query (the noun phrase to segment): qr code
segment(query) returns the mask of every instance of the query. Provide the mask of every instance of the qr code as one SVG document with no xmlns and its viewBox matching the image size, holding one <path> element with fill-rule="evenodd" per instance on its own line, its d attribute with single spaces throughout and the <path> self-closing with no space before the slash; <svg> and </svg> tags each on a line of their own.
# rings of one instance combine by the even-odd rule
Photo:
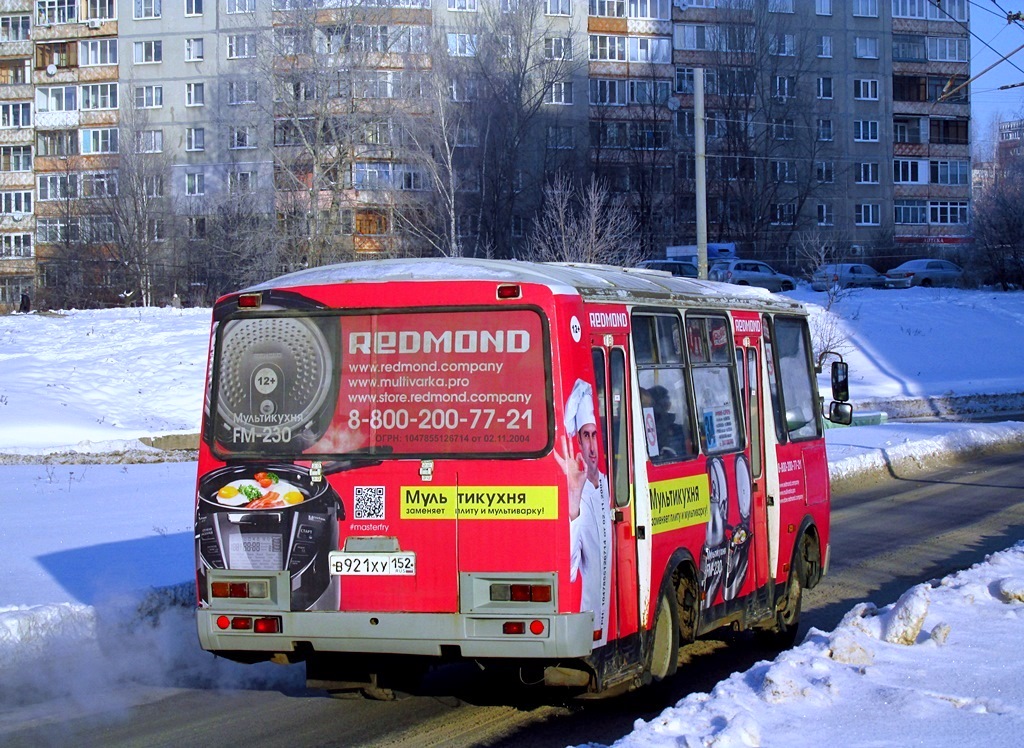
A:
<svg viewBox="0 0 1024 748">
<path fill-rule="evenodd" d="M 385 506 L 384 502 L 385 490 L 384 486 L 356 486 L 354 490 L 354 519 L 358 520 L 362 519 L 379 520 L 385 519 Z"/>
</svg>

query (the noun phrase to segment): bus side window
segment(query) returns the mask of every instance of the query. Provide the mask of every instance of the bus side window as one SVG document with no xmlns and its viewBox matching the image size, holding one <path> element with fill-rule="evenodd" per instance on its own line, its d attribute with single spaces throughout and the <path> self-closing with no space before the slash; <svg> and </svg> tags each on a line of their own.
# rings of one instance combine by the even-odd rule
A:
<svg viewBox="0 0 1024 748">
<path fill-rule="evenodd" d="M 612 415 L 611 420 L 611 435 L 614 488 L 614 498 L 616 506 L 625 506 L 629 504 L 631 483 L 628 465 L 628 427 L 624 409 L 626 384 L 625 367 L 625 356 L 621 349 L 615 348 L 610 353 L 610 388 Z"/>
<path fill-rule="evenodd" d="M 815 393 L 808 329 L 805 321 L 801 318 L 776 316 L 774 321 L 775 351 L 778 358 L 778 376 L 782 392 L 782 401 L 785 411 L 785 423 L 790 438 L 797 440 L 816 437 L 821 435 L 821 423 L 818 413 L 818 400 Z"/>
<path fill-rule="evenodd" d="M 681 459 L 694 455 L 693 422 L 686 380 L 682 344 L 680 320 L 677 314 L 645 314 L 633 316 L 633 344 L 649 458 L 658 463 Z"/>
<path fill-rule="evenodd" d="M 744 445 L 743 413 L 737 395 L 736 363 L 727 321 L 724 317 L 687 315 L 688 350 L 693 354 L 699 351 L 706 354 L 700 362 L 691 357 L 691 374 L 693 381 L 694 402 L 696 407 L 702 445 L 708 453 L 724 452 L 742 449 Z"/>
</svg>

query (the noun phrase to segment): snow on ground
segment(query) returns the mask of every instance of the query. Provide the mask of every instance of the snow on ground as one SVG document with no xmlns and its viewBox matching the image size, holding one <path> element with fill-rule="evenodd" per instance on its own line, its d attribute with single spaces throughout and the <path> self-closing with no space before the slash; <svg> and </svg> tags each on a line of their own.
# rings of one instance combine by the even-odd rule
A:
<svg viewBox="0 0 1024 748">
<path fill-rule="evenodd" d="M 154 435 L 195 433 L 199 427 L 209 323 L 209 310 L 128 309 L 0 316 L 0 463 L 0 564 L 0 743 L 7 717 L 57 697 L 65 708 L 110 710 L 112 699 L 140 698 L 141 689 L 118 689 L 127 682 L 161 688 L 180 686 L 302 685 L 302 668 L 233 665 L 199 651 L 192 618 L 194 461 L 126 464 L 157 453 L 137 440 Z M 616 743 L 622 746 L 805 746 L 827 734 L 848 745 L 921 745 L 1012 744 L 1021 730 L 1024 690 L 1013 667 L 1024 625 L 1024 545 L 1018 545 L 963 573 L 910 590 L 898 603 L 880 610 L 862 603 L 832 632 L 812 631 L 801 646 L 721 682 L 711 694 L 694 694 Z M 1024 294 L 928 289 L 855 291 L 838 300 L 830 314 L 813 306 L 815 317 L 842 331 L 841 354 L 850 362 L 852 398 L 861 408 L 926 402 L 925 410 L 936 407 L 937 398 L 957 398 L 960 405 L 1020 407 L 1024 385 L 1018 343 L 1024 336 Z M 894 464 L 930 465 L 957 452 L 998 446 L 1024 450 L 1024 423 L 973 424 L 932 421 L 828 430 L 830 471 L 835 481 L 852 480 Z M 799 289 L 793 297 L 822 305 L 826 296 Z"/>
</svg>

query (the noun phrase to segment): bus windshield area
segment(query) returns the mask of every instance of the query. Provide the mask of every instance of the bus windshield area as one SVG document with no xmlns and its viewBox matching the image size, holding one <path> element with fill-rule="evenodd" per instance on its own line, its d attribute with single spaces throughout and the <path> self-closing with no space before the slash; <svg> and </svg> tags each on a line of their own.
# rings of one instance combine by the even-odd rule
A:
<svg viewBox="0 0 1024 748">
<path fill-rule="evenodd" d="M 520 308 L 359 314 L 277 311 L 234 316 L 218 324 L 211 394 L 211 430 L 206 434 L 218 456 L 329 459 L 347 456 L 383 457 L 474 456 L 542 454 L 553 440 L 549 345 L 546 325 L 536 310 Z"/>
</svg>

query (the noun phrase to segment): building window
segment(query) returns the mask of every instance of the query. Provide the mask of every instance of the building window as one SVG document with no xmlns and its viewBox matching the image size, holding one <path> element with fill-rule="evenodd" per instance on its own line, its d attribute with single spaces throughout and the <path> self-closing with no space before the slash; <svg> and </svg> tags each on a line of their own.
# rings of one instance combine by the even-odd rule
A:
<svg viewBox="0 0 1024 748">
<path fill-rule="evenodd" d="M 965 201 L 929 201 L 929 223 L 934 224 L 968 224 L 968 203 Z"/>
<path fill-rule="evenodd" d="M 65 24 L 78 22 L 78 0 L 37 0 L 36 5 L 37 16 L 36 23 L 42 25 Z"/>
<path fill-rule="evenodd" d="M 473 57 L 476 53 L 476 36 L 472 34 L 460 33 L 448 33 L 447 38 L 448 52 L 449 56 L 458 57 Z"/>
<path fill-rule="evenodd" d="M 908 61 L 923 62 L 927 59 L 926 56 L 925 37 L 920 35 L 897 34 L 893 36 L 893 43 L 892 56 L 894 61 Z"/>
<path fill-rule="evenodd" d="M 771 175 L 774 182 L 779 183 L 792 183 L 796 181 L 796 167 L 794 162 L 786 160 L 773 160 L 769 162 Z"/>
<path fill-rule="evenodd" d="M 591 78 L 589 82 L 590 92 L 590 103 L 594 105 L 617 106 L 625 106 L 626 102 L 626 81 L 621 79 L 607 79 Z"/>
<path fill-rule="evenodd" d="M 6 191 L 0 192 L 0 213 L 7 215 L 15 215 L 28 214 L 32 212 L 32 192 L 30 191 Z"/>
<path fill-rule="evenodd" d="M 205 194 L 205 174 L 202 172 L 190 172 L 185 174 L 185 194 L 191 196 L 199 196 Z"/>
<path fill-rule="evenodd" d="M 97 40 L 80 41 L 79 60 L 79 65 L 83 67 L 103 65 L 118 65 L 117 44 L 117 39 L 97 39 Z"/>
<path fill-rule="evenodd" d="M 159 129 L 141 131 L 136 133 L 136 151 L 140 153 L 157 153 L 162 152 L 163 135 L 163 131 Z"/>
<path fill-rule="evenodd" d="M 167 237 L 166 224 L 165 220 L 161 218 L 149 218 L 147 222 L 147 236 L 150 241 L 155 242 L 160 242 L 165 241 Z"/>
<path fill-rule="evenodd" d="M 14 145 L 12 146 L 0 146 L 0 172 L 27 172 L 32 170 L 33 163 L 32 152 L 32 147 L 28 145 Z"/>
<path fill-rule="evenodd" d="M 644 105 L 648 104 L 665 105 L 671 93 L 671 83 L 667 80 L 632 80 L 628 81 L 629 103 Z"/>
<path fill-rule="evenodd" d="M 30 38 L 31 20 L 31 15 L 10 15 L 0 17 L 0 42 L 17 41 L 28 41 Z"/>
<path fill-rule="evenodd" d="M 930 162 L 930 182 L 936 184 L 961 186 L 970 184 L 971 177 L 970 162 L 965 160 L 938 160 Z"/>
<path fill-rule="evenodd" d="M 77 110 L 77 88 L 73 86 L 61 86 L 59 87 L 40 87 L 36 89 L 36 109 L 40 112 L 73 111 Z"/>
<path fill-rule="evenodd" d="M 595 34 L 589 34 L 590 54 L 590 59 L 598 61 L 626 61 L 626 37 Z"/>
<path fill-rule="evenodd" d="M 872 79 L 854 79 L 854 99 L 861 100 L 878 100 L 879 96 L 878 80 Z"/>
<path fill-rule="evenodd" d="M 237 172 L 229 172 L 228 177 L 228 193 L 234 195 L 243 194 L 247 194 L 253 191 L 255 181 L 253 172 L 249 171 L 239 171 Z"/>
<path fill-rule="evenodd" d="M 927 37 L 927 59 L 933 61 L 968 62 L 968 37 Z"/>
<path fill-rule="evenodd" d="M 117 15 L 116 10 L 117 0 L 86 0 L 87 10 L 87 18 L 95 20 L 111 20 L 116 19 Z"/>
<path fill-rule="evenodd" d="M 830 77 L 819 77 L 817 80 L 817 99 L 833 99 L 833 79 Z"/>
<path fill-rule="evenodd" d="M 160 18 L 162 14 L 162 0 L 134 0 L 134 18 L 139 19 Z"/>
<path fill-rule="evenodd" d="M 794 0 L 768 0 L 768 12 L 773 13 L 794 13 Z"/>
<path fill-rule="evenodd" d="M 162 61 L 162 41 L 158 40 L 150 40 L 148 41 L 138 41 L 133 43 L 134 57 L 135 64 L 143 64 L 158 63 Z"/>
<path fill-rule="evenodd" d="M 57 130 L 55 131 L 38 131 L 36 137 L 37 156 L 54 156 L 61 157 L 79 154 L 77 130 Z"/>
<path fill-rule="evenodd" d="M 17 129 L 31 127 L 32 123 L 32 106 L 30 102 L 16 102 L 12 103 L 4 103 L 0 104 L 0 128 L 7 129 Z"/>
<path fill-rule="evenodd" d="M 835 169 L 833 161 L 818 161 L 816 164 L 816 177 L 819 184 L 829 184 L 834 183 L 834 179 Z"/>
<path fill-rule="evenodd" d="M 137 109 L 160 108 L 163 104 L 163 87 L 159 85 L 135 86 L 134 97 L 134 105 Z"/>
<path fill-rule="evenodd" d="M 931 118 L 929 122 L 929 141 L 933 143 L 944 144 L 967 145 L 969 141 L 968 119 L 945 119 Z"/>
<path fill-rule="evenodd" d="M 634 62 L 666 64 L 671 62 L 672 52 L 672 40 L 668 37 L 628 37 L 628 61 Z"/>
<path fill-rule="evenodd" d="M 926 200 L 903 199 L 894 201 L 894 223 L 902 225 L 910 224 L 915 225 L 927 224 L 927 216 L 928 208 Z"/>
<path fill-rule="evenodd" d="M 775 33 L 769 38 L 769 53 L 776 56 L 795 56 L 796 52 L 796 37 L 792 34 Z"/>
<path fill-rule="evenodd" d="M 447 0 L 447 9 L 450 11 L 457 11 L 476 12 L 478 8 L 477 5 L 477 0 Z"/>
<path fill-rule="evenodd" d="M 38 177 L 38 201 L 49 201 L 78 198 L 78 174 L 46 174 Z"/>
<path fill-rule="evenodd" d="M 832 119 L 817 119 L 817 140 L 825 142 L 834 140 L 834 128 Z"/>
<path fill-rule="evenodd" d="M 878 59 L 879 55 L 879 41 L 877 37 L 861 37 L 855 37 L 855 57 L 863 59 Z"/>
<path fill-rule="evenodd" d="M 894 159 L 893 164 L 893 179 L 894 183 L 923 183 L 923 169 L 921 169 L 921 162 L 917 160 L 905 159 Z"/>
<path fill-rule="evenodd" d="M 256 0 L 226 0 L 226 10 L 228 14 L 249 13 L 255 13 L 255 8 Z"/>
<path fill-rule="evenodd" d="M 859 203 L 855 205 L 855 223 L 858 225 L 880 225 L 880 219 L 881 213 L 879 204 L 861 204 Z"/>
<path fill-rule="evenodd" d="M 871 120 L 856 120 L 853 122 L 854 142 L 879 142 L 879 122 Z"/>
<path fill-rule="evenodd" d="M 792 140 L 795 136 L 795 124 L 794 119 L 772 118 L 771 123 L 771 132 L 773 140 Z"/>
<path fill-rule="evenodd" d="M 880 171 L 879 163 L 875 162 L 860 162 L 855 165 L 855 176 L 857 184 L 878 184 Z"/>
<path fill-rule="evenodd" d="M 198 16 L 203 14 L 203 0 L 185 0 L 185 16 Z"/>
<path fill-rule="evenodd" d="M 626 18 L 626 5 L 625 0 L 589 0 L 588 7 L 589 16 L 601 17 Z"/>
<path fill-rule="evenodd" d="M 820 226 L 830 226 L 834 225 L 834 211 L 833 206 L 829 203 L 817 203 L 817 224 Z"/>
<path fill-rule="evenodd" d="M 205 89 L 203 83 L 186 83 L 186 93 L 185 106 L 205 106 Z"/>
<path fill-rule="evenodd" d="M 853 16 L 858 17 L 878 17 L 879 13 L 878 0 L 853 0 L 852 4 Z"/>
<path fill-rule="evenodd" d="M 186 129 L 186 151 L 201 151 L 205 150 L 205 129 L 190 127 Z"/>
<path fill-rule="evenodd" d="M 33 250 L 32 234 L 24 233 L 17 234 L 4 234 L 0 235 L 0 257 L 5 258 L 30 258 L 34 255 Z"/>
<path fill-rule="evenodd" d="M 204 39 L 200 37 L 198 38 L 187 38 L 185 41 L 185 61 L 200 61 L 204 59 Z"/>
<path fill-rule="evenodd" d="M 228 82 L 228 105 L 238 105 L 250 103 L 255 103 L 257 99 L 257 80 L 234 80 Z"/>
<path fill-rule="evenodd" d="M 91 172 L 82 175 L 81 184 L 81 194 L 83 198 L 94 198 L 113 197 L 117 195 L 118 191 L 117 173 L 113 172 Z"/>
<path fill-rule="evenodd" d="M 815 0 L 816 15 L 831 16 L 833 12 L 832 8 L 833 0 Z"/>
<path fill-rule="evenodd" d="M 80 92 L 80 106 L 82 110 L 91 110 L 114 109 L 118 108 L 118 83 L 104 83 L 100 84 L 82 85 Z"/>
<path fill-rule="evenodd" d="M 548 37 L 544 39 L 544 55 L 546 59 L 553 60 L 572 60 L 572 53 L 571 38 L 565 37 Z"/>
<path fill-rule="evenodd" d="M 550 84 L 547 92 L 546 103 L 562 105 L 569 105 L 573 104 L 573 83 L 565 81 L 558 81 Z"/>
<path fill-rule="evenodd" d="M 817 56 L 820 58 L 833 58 L 832 45 L 833 40 L 831 35 L 822 35 L 818 37 L 817 46 Z"/>
<path fill-rule="evenodd" d="M 230 129 L 229 146 L 232 149 L 250 149 L 256 147 L 256 143 L 255 128 L 248 126 L 235 127 Z"/>
<path fill-rule="evenodd" d="M 790 202 L 774 203 L 770 208 L 771 212 L 771 216 L 770 220 L 773 225 L 790 225 L 795 222 L 796 212 L 796 207 L 794 203 Z"/>
<path fill-rule="evenodd" d="M 164 186 L 164 179 L 163 175 L 144 175 L 144 192 L 147 197 L 156 198 L 163 197 L 165 193 Z"/>
<path fill-rule="evenodd" d="M 242 59 L 255 57 L 255 35 L 251 34 L 233 34 L 227 36 L 227 59 Z"/>
<path fill-rule="evenodd" d="M 22 59 L 4 60 L 0 60 L 0 85 L 25 85 L 32 83 L 32 75 L 31 60 L 27 58 Z"/>
<path fill-rule="evenodd" d="M 561 15 L 566 16 L 571 15 L 571 5 L 570 0 L 545 0 L 545 14 L 550 15 Z"/>
</svg>

